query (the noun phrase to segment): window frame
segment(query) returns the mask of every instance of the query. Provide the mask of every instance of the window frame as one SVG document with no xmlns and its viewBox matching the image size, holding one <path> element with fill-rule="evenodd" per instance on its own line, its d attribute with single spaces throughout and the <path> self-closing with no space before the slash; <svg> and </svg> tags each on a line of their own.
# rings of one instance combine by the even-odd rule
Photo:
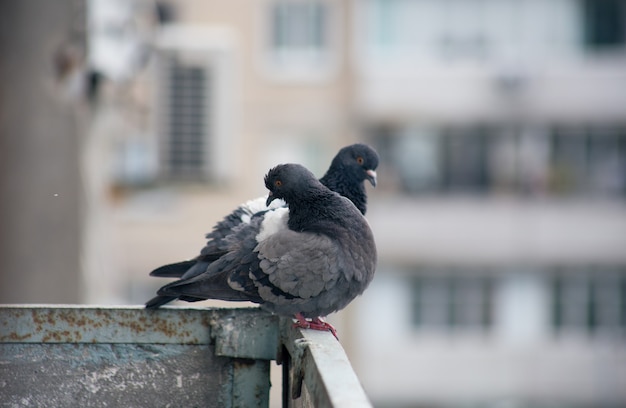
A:
<svg viewBox="0 0 626 408">
<path fill-rule="evenodd" d="M 411 327 L 417 331 L 432 331 L 452 334 L 467 333 L 487 333 L 494 328 L 494 315 L 496 279 L 490 272 L 477 272 L 461 270 L 443 270 L 439 273 L 431 272 L 420 272 L 410 277 L 411 295 Z"/>
<path fill-rule="evenodd" d="M 607 334 L 621 334 L 626 333 L 626 269 L 622 267 L 580 267 L 575 269 L 569 268 L 559 268 L 553 272 L 550 281 L 551 309 L 551 329 L 556 336 L 581 334 L 593 336 L 599 336 Z"/>
<path fill-rule="evenodd" d="M 267 0 L 263 5 L 261 16 L 262 21 L 260 25 L 262 31 L 260 49 L 261 70 L 264 77 L 274 82 L 288 83 L 293 82 L 317 83 L 330 81 L 337 76 L 340 69 L 343 31 L 341 25 L 343 12 L 342 7 L 343 3 L 330 0 Z M 320 6 L 323 14 L 322 20 L 324 26 L 315 37 L 321 38 L 319 49 L 315 47 L 285 47 L 277 50 L 274 44 L 275 25 L 273 20 L 276 15 L 276 9 L 281 6 L 288 7 L 295 7 Z M 299 32 L 301 37 L 308 30 L 304 30 Z"/>
</svg>

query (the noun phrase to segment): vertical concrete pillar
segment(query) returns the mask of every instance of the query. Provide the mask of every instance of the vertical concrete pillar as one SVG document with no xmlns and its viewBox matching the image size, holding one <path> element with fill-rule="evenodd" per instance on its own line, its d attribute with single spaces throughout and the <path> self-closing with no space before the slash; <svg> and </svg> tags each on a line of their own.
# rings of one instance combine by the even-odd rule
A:
<svg viewBox="0 0 626 408">
<path fill-rule="evenodd" d="M 5 0 L 0 3 L 0 303 L 45 302 L 75 303 L 81 301 L 81 230 L 83 211 L 83 197 L 81 185 L 80 158 L 84 127 L 84 110 L 79 71 L 85 54 L 85 1 L 65 0 L 45 1 L 25 0 Z"/>
</svg>

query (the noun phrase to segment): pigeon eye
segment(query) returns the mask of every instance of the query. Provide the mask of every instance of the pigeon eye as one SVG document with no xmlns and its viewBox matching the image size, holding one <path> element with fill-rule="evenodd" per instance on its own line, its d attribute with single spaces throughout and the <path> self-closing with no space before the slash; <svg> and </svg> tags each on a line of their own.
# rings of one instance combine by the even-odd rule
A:
<svg viewBox="0 0 626 408">
<path fill-rule="evenodd" d="M 281 187 L 282 185 L 282 181 L 280 180 L 276 180 L 274 183 L 275 187 Z"/>
<path fill-rule="evenodd" d="M 365 162 L 364 161 L 363 157 L 359 156 L 356 159 L 357 163 L 360 165 L 361 165 Z"/>
</svg>

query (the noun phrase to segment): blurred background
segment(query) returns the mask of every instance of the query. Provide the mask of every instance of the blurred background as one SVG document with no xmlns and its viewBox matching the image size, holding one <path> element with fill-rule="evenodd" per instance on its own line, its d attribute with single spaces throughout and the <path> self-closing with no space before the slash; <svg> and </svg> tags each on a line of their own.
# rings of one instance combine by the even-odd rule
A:
<svg viewBox="0 0 626 408">
<path fill-rule="evenodd" d="M 339 148 L 358 141 L 373 145 L 381 155 L 378 188 L 369 188 L 368 215 L 380 251 L 376 278 L 366 293 L 331 319 L 367 392 L 376 407 L 625 407 L 626 398 L 626 0 L 57 0 L 53 1 L 13 0 L 0 2 L 0 303 L 142 304 L 166 281 L 147 276 L 154 267 L 195 256 L 204 244 L 204 233 L 241 202 L 265 194 L 262 178 L 270 167 L 281 162 L 301 162 L 321 177 Z"/>
</svg>

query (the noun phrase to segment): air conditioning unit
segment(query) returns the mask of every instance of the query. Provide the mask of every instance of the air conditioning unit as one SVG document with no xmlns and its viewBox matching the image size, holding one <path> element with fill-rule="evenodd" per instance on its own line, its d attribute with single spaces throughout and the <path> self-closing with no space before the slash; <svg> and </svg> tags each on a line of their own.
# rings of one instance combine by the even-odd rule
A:
<svg viewBox="0 0 626 408">
<path fill-rule="evenodd" d="M 232 157 L 231 148 L 234 144 L 235 90 L 234 35 L 229 29 L 210 27 L 165 26 L 158 37 L 155 49 L 155 91 L 154 124 L 158 138 L 159 179 L 171 181 L 198 181 L 220 184 L 228 181 L 228 157 Z"/>
</svg>

